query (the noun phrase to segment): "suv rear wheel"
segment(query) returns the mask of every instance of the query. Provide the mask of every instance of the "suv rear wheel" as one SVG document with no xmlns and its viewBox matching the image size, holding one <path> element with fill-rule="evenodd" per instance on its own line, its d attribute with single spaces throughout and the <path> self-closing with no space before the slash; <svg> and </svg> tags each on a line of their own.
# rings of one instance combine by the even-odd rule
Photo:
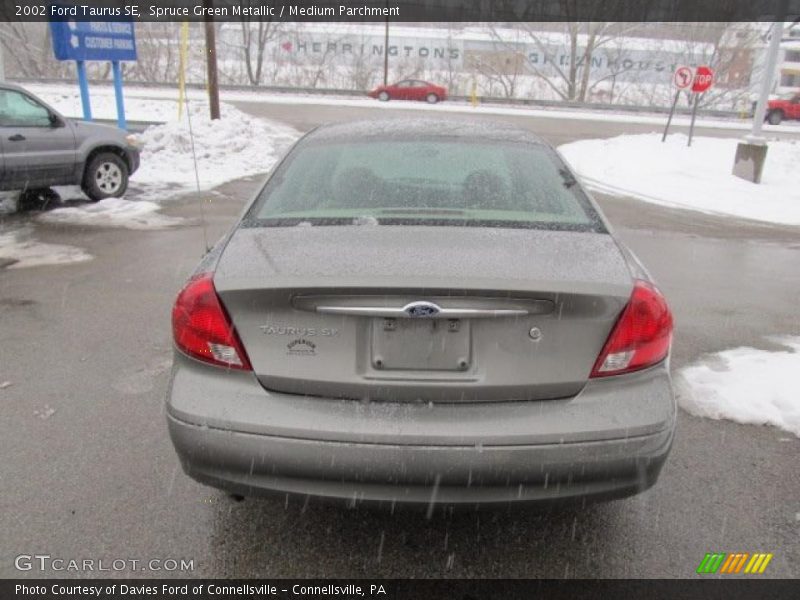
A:
<svg viewBox="0 0 800 600">
<path fill-rule="evenodd" d="M 109 152 L 104 152 L 93 157 L 89 162 L 86 168 L 82 184 L 82 191 L 94 202 L 111 197 L 121 197 L 125 192 L 128 186 L 129 170 L 124 160 L 116 154 Z"/>
<path fill-rule="evenodd" d="M 770 124 L 775 125 L 780 124 L 783 118 L 783 113 L 779 110 L 772 110 L 768 115 L 767 120 Z"/>
</svg>

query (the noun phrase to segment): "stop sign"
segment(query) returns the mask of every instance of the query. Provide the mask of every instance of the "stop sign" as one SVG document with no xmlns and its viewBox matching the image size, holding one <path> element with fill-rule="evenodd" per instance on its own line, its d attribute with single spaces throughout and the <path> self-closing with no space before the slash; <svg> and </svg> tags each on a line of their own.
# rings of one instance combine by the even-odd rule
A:
<svg viewBox="0 0 800 600">
<path fill-rule="evenodd" d="M 713 70 L 707 66 L 701 66 L 697 67 L 692 85 L 691 91 L 697 93 L 705 92 L 707 90 L 712 86 L 713 80 Z"/>
</svg>

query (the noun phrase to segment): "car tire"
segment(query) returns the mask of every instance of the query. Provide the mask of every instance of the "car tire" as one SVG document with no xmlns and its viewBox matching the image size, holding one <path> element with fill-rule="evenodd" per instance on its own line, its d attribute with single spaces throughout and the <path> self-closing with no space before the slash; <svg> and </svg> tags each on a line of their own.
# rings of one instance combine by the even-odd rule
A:
<svg viewBox="0 0 800 600">
<path fill-rule="evenodd" d="M 434 104 L 438 102 L 439 102 L 439 97 L 434 93 L 429 93 L 426 97 L 426 101 L 430 104 Z"/>
<path fill-rule="evenodd" d="M 773 110 L 768 114 L 767 119 L 768 123 L 772 125 L 779 125 L 783 119 L 783 115 L 782 111 L 778 110 Z"/>
<path fill-rule="evenodd" d="M 59 194 L 51 188 L 34 188 L 21 191 L 17 201 L 17 207 L 18 211 L 46 210 L 61 203 L 61 198 Z"/>
<path fill-rule="evenodd" d="M 377 96 L 379 100 L 385 102 L 390 100 L 390 95 L 385 91 L 381 91 Z"/>
<path fill-rule="evenodd" d="M 121 197 L 127 189 L 129 176 L 129 170 L 125 161 L 119 156 L 111 152 L 103 152 L 93 157 L 89 162 L 85 170 L 82 185 L 83 192 L 94 202 L 111 197 Z"/>
</svg>

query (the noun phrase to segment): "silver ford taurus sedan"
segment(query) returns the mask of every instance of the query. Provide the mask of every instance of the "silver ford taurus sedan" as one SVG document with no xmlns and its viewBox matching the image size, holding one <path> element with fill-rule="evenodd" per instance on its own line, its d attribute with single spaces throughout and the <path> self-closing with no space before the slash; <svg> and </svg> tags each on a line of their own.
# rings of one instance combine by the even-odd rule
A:
<svg viewBox="0 0 800 600">
<path fill-rule="evenodd" d="M 671 446 L 677 413 L 668 368 L 673 319 L 664 298 L 635 256 L 613 235 L 598 208 L 557 153 L 534 135 L 515 128 L 462 121 L 396 119 L 324 126 L 303 137 L 279 164 L 231 232 L 208 255 L 179 294 L 173 309 L 175 360 L 167 401 L 169 432 L 186 473 L 197 480 L 240 496 L 273 492 L 375 502 L 475 504 L 619 497 L 638 493 L 654 484 Z"/>
</svg>

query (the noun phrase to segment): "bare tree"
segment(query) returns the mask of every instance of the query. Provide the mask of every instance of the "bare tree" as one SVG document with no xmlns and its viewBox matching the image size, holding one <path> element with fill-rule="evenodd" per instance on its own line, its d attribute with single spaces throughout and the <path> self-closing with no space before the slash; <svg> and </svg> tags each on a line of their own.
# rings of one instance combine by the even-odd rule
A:
<svg viewBox="0 0 800 600">
<path fill-rule="evenodd" d="M 346 86 L 352 89 L 363 90 L 368 89 L 377 78 L 379 70 L 379 66 L 375 60 L 367 54 L 362 51 L 354 53 L 345 67 L 346 77 Z M 366 42 L 366 38 L 362 37 L 359 45 L 363 46 Z M 356 42 L 354 45 L 359 46 Z"/>
<path fill-rule="evenodd" d="M 47 23 L 41 22 L 30 22 L 8 21 L 0 23 L 0 43 L 3 44 L 7 75 L 31 78 L 62 77 L 68 74 L 70 66 L 56 60 L 52 52 L 50 36 L 50 29 Z"/>
<path fill-rule="evenodd" d="M 253 21 L 252 16 L 243 17 L 240 23 L 241 29 L 241 43 L 242 57 L 245 64 L 249 84 L 256 86 L 261 84 L 265 57 L 265 53 L 268 42 L 273 39 L 278 32 L 279 24 L 269 19 Z M 244 7 L 253 3 L 247 0 L 240 0 L 240 4 Z"/>
<path fill-rule="evenodd" d="M 137 61 L 131 65 L 126 74 L 134 80 L 156 83 L 177 82 L 177 76 L 179 57 L 179 32 L 180 24 L 173 22 L 147 22 L 136 24 L 137 46 Z"/>
<path fill-rule="evenodd" d="M 448 22 L 447 27 L 447 42 L 446 46 L 447 52 L 446 56 L 445 79 L 447 87 L 451 92 L 457 87 L 459 73 L 457 72 L 454 54 L 453 30 L 452 23 Z"/>
<path fill-rule="evenodd" d="M 672 72 L 677 65 L 697 66 L 708 65 L 715 71 L 715 83 L 711 90 L 700 95 L 698 106 L 702 108 L 716 108 L 728 110 L 745 110 L 749 108 L 752 81 L 760 39 L 766 29 L 759 23 L 698 23 L 684 24 L 685 36 L 681 39 L 650 39 L 650 52 L 673 58 L 662 69 L 659 80 L 638 81 L 633 73 L 626 74 L 623 84 L 614 90 L 614 100 L 625 104 L 667 106 L 672 102 L 675 90 L 671 85 Z M 687 90 L 679 95 L 680 105 L 687 108 L 692 105 L 694 95 Z"/>
<path fill-rule="evenodd" d="M 686 43 L 686 56 L 691 56 L 697 64 L 709 65 L 714 71 L 714 87 L 699 98 L 699 107 L 717 106 L 732 109 L 748 103 L 751 90 L 750 80 L 754 66 L 756 50 L 763 32 L 756 23 L 732 23 L 728 24 L 707 24 L 710 31 L 708 43 Z"/>
<path fill-rule="evenodd" d="M 489 95 L 494 95 L 495 88 L 499 87 L 503 97 L 512 98 L 516 95 L 518 81 L 525 68 L 526 59 L 525 50 L 525 45 L 521 40 L 523 33 L 517 28 L 500 30 L 492 25 L 489 30 L 494 41 L 490 50 L 487 46 L 485 51 L 472 51 L 467 60 L 467 67 L 482 76 L 483 80 L 488 86 Z"/>
<path fill-rule="evenodd" d="M 591 79 L 586 92 L 588 101 L 598 100 L 612 105 L 630 86 L 632 77 L 632 66 L 626 62 L 627 51 L 626 46 L 626 39 L 622 37 L 615 37 L 606 44 L 596 49 L 592 57 L 592 61 L 598 56 L 601 62 L 605 61 L 607 69 L 605 74 Z"/>
<path fill-rule="evenodd" d="M 543 31 L 536 28 L 536 24 L 528 23 L 521 24 L 529 39 L 538 50 L 530 56 L 535 56 L 536 60 L 529 58 L 527 65 L 533 74 L 541 78 L 556 95 L 563 100 L 585 102 L 592 85 L 591 73 L 594 63 L 595 54 L 612 40 L 625 35 L 631 28 L 619 23 L 607 22 L 570 22 L 561 24 L 561 32 Z"/>
<path fill-rule="evenodd" d="M 347 36 L 343 34 L 333 37 L 326 37 L 324 42 L 312 40 L 305 36 L 305 30 L 301 27 L 296 26 L 286 40 L 289 56 L 284 62 L 284 83 L 288 85 L 316 88 L 322 84 L 329 85 L 335 74 L 337 51 Z"/>
</svg>

